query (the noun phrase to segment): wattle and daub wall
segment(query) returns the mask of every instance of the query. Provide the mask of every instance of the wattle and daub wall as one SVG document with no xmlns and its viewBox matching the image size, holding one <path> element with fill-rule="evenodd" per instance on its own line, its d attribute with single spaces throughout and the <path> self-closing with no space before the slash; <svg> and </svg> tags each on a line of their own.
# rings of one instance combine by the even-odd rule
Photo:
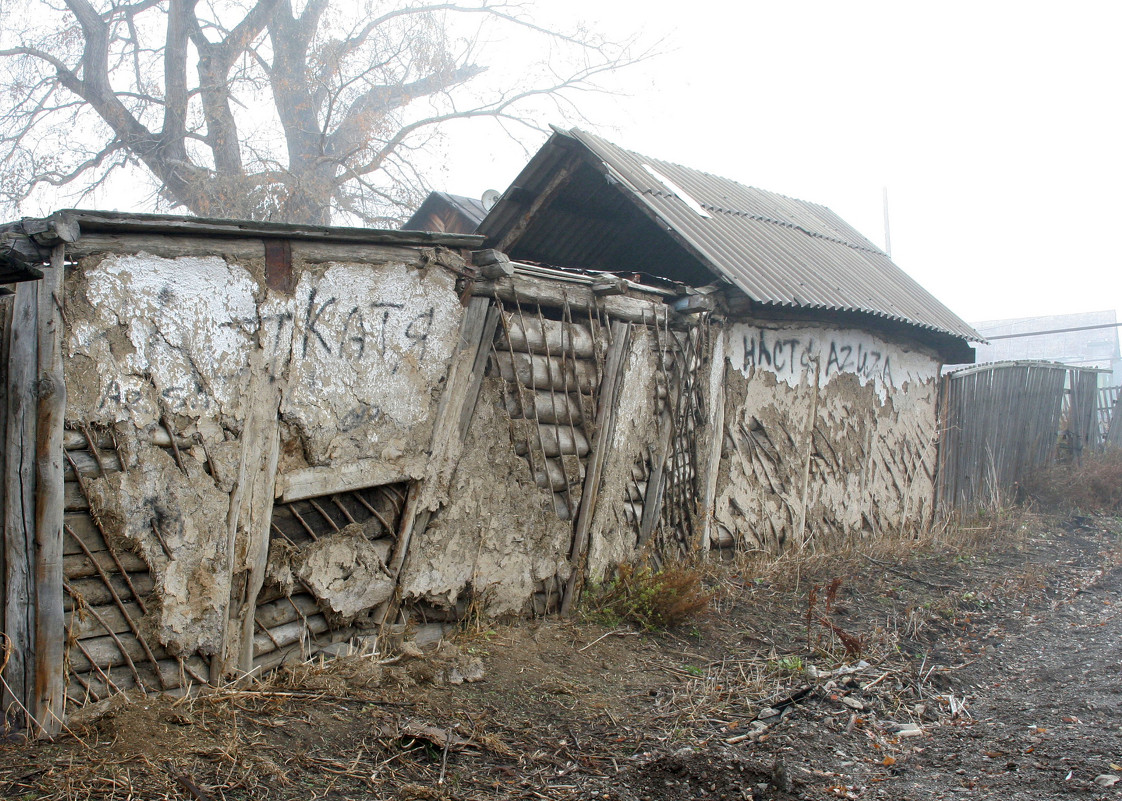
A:
<svg viewBox="0 0 1122 801">
<path fill-rule="evenodd" d="M 308 260 L 294 247 L 290 288 L 269 288 L 263 258 L 94 253 L 67 267 L 64 285 L 66 413 L 65 591 L 68 701 L 77 705 L 124 688 L 171 689 L 268 666 L 383 622 L 453 620 L 468 614 L 546 614 L 568 607 L 586 577 L 598 581 L 622 561 L 644 558 L 657 563 L 711 548 L 782 549 L 875 532 L 923 528 L 932 516 L 938 362 L 934 353 L 852 328 L 676 317 L 654 292 L 597 297 L 587 285 L 521 275 L 465 284 L 465 264 L 450 251 L 382 247 L 370 260 Z"/>
</svg>

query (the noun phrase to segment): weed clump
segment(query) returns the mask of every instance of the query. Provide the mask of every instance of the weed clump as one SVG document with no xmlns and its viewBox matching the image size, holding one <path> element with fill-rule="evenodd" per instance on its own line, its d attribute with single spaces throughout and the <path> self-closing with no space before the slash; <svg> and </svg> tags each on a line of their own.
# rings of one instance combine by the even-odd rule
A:
<svg viewBox="0 0 1122 801">
<path fill-rule="evenodd" d="M 1075 511 L 1086 513 L 1122 513 L 1122 448 L 1113 448 L 1101 453 L 1085 454 L 1080 464 L 1056 464 L 1035 473 L 1022 484 L 1023 494 L 1045 509 L 1068 512 Z"/>
<path fill-rule="evenodd" d="M 611 581 L 592 587 L 586 597 L 586 606 L 593 616 L 608 624 L 631 623 L 645 631 L 673 627 L 704 614 L 708 609 L 713 593 L 706 591 L 702 581 L 702 572 L 697 568 L 681 565 L 672 565 L 656 571 L 646 567 L 635 567 L 625 563 L 618 566 L 614 577 Z"/>
</svg>

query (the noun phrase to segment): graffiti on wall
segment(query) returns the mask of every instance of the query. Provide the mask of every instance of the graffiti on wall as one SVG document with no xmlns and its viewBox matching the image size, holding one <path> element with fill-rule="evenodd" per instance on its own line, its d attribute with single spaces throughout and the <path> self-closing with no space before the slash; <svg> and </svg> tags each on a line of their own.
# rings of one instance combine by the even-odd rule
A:
<svg viewBox="0 0 1122 801">
<path fill-rule="evenodd" d="M 931 358 L 888 343 L 869 333 L 853 329 L 833 329 L 825 327 L 766 327 L 738 323 L 729 329 L 727 353 L 730 364 L 747 377 L 758 370 L 765 370 L 791 386 L 812 383 L 816 376 L 820 387 L 842 374 L 853 374 L 864 384 L 873 384 L 882 398 L 889 388 L 898 388 L 910 381 L 926 381 L 935 378 L 935 367 Z"/>
</svg>

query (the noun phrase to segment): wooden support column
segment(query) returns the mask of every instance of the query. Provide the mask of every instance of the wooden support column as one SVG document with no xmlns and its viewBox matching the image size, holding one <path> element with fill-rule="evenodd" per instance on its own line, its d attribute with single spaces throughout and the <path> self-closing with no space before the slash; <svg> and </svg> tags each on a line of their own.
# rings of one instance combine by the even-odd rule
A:
<svg viewBox="0 0 1122 801">
<path fill-rule="evenodd" d="M 584 580 L 590 529 L 595 511 L 604 463 L 611 445 L 617 414 L 617 400 L 630 347 L 631 322 L 613 321 L 611 328 L 611 343 L 606 357 L 597 409 L 595 442 L 587 465 L 580 505 L 576 520 L 570 557 L 571 571 L 565 589 L 561 605 L 561 614 L 569 614 L 575 597 L 579 597 Z"/>
<path fill-rule="evenodd" d="M 713 338 L 711 350 L 710 373 L 708 390 L 709 446 L 704 464 L 703 491 L 700 505 L 701 529 L 700 541 L 694 546 L 702 553 L 711 548 L 718 478 L 724 438 L 726 360 L 725 355 L 725 332 L 719 328 L 711 329 Z"/>
<path fill-rule="evenodd" d="M 9 369 L 8 348 L 13 299 L 6 291 L 0 291 L 0 490 L 5 487 L 7 444 L 7 413 L 8 409 L 7 394 L 7 377 Z M 6 574 L 4 544 L 6 535 L 5 518 L 5 503 L 0 498 L 0 633 L 5 631 L 5 618 L 4 587 Z M 0 637 L 0 654 L 3 650 L 3 641 Z"/>
<path fill-rule="evenodd" d="M 53 247 L 50 267 L 39 285 L 38 380 L 36 447 L 35 532 L 36 551 L 35 570 L 36 595 L 34 716 L 39 721 L 39 736 L 52 737 L 60 731 L 65 713 L 63 571 L 64 466 L 63 435 L 66 404 L 66 391 L 62 361 L 64 325 L 62 312 L 65 244 Z"/>
<path fill-rule="evenodd" d="M 18 715 L 19 706 L 30 707 L 34 691 L 35 641 L 35 594 L 34 571 L 35 539 L 35 452 L 37 416 L 36 387 L 38 376 L 38 282 L 25 282 L 18 285 L 12 304 L 8 340 L 8 360 L 6 375 L 6 429 L 2 502 L 4 507 L 4 565 L 5 647 L 10 651 L 4 677 L 10 691 L 3 694 L 3 709 Z"/>
</svg>

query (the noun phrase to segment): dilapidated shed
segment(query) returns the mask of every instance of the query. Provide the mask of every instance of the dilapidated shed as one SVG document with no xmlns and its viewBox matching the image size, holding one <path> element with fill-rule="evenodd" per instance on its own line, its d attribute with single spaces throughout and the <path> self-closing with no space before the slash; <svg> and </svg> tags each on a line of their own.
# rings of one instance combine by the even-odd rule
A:
<svg viewBox="0 0 1122 801">
<path fill-rule="evenodd" d="M 828 209 L 619 148 L 585 131 L 556 131 L 478 228 L 491 245 L 517 258 L 563 267 L 614 271 L 681 282 L 691 287 L 673 308 L 712 320 L 715 327 L 704 348 L 705 373 L 697 377 L 698 417 L 712 429 L 713 450 L 689 451 L 705 468 L 689 470 L 690 486 L 677 491 L 672 477 L 666 490 L 700 500 L 700 524 L 710 545 L 774 551 L 832 538 L 926 526 L 932 515 L 936 456 L 936 406 L 940 364 L 974 361 L 970 342 L 980 336 L 900 269 L 882 251 Z"/>
<path fill-rule="evenodd" d="M 445 624 L 468 615 L 541 615 L 569 609 L 586 579 L 603 577 L 623 560 L 663 561 L 716 548 L 779 549 L 926 525 L 932 514 L 938 370 L 943 361 L 964 361 L 973 332 L 828 210 L 626 153 L 584 133 L 556 134 L 483 221 L 480 236 L 300 226 L 77 211 L 11 224 L 5 231 L 4 280 L 19 280 L 15 297 L 0 301 L 2 332 L 3 628 L 9 652 L 4 708 L 51 732 L 70 709 L 127 688 L 181 692 L 191 684 L 220 682 L 391 624 Z"/>
</svg>

